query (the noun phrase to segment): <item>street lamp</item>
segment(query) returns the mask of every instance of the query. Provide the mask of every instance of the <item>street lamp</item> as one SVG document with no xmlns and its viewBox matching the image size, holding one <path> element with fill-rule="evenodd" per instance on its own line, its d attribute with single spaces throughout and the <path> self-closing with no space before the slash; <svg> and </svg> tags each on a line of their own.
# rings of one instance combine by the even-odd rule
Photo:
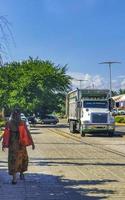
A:
<svg viewBox="0 0 125 200">
<path fill-rule="evenodd" d="M 109 61 L 105 61 L 107 62 L 102 62 L 98 64 L 108 64 L 109 66 L 109 75 L 110 89 L 110 99 L 112 96 L 112 80 L 111 67 L 112 64 L 118 64 L 116 63 L 120 64 L 122 62 Z"/>
<path fill-rule="evenodd" d="M 78 89 L 82 89 L 82 88 L 81 85 L 82 87 L 82 82 L 85 81 L 89 81 L 87 80 L 83 79 L 85 80 L 81 79 L 77 79 L 73 78 L 74 80 L 79 81 L 80 85 L 80 88 Z"/>
</svg>

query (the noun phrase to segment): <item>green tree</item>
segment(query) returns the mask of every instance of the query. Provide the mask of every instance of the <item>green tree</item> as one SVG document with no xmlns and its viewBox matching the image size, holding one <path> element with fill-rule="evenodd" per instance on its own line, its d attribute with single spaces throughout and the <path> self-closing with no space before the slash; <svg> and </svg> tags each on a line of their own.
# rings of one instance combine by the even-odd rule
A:
<svg viewBox="0 0 125 200">
<path fill-rule="evenodd" d="M 118 92 L 116 91 L 112 91 L 112 96 L 117 96 L 118 94 Z"/>
<path fill-rule="evenodd" d="M 65 93 L 69 90 L 71 82 L 71 77 L 66 74 L 67 66 L 63 66 L 57 65 L 49 61 L 43 61 L 43 60 L 28 58 L 30 59 L 20 62 L 15 62 L 8 64 L 0 69 L 0 77 L 1 83 L 0 96 L 0 100 L 4 106 L 11 109 L 16 106 L 20 107 L 23 110 L 30 112 L 39 112 L 42 114 L 50 113 L 54 111 L 57 112 L 61 112 L 63 106 L 65 101 Z"/>
<path fill-rule="evenodd" d="M 125 89 L 120 89 L 119 92 L 119 94 L 125 94 Z"/>
</svg>

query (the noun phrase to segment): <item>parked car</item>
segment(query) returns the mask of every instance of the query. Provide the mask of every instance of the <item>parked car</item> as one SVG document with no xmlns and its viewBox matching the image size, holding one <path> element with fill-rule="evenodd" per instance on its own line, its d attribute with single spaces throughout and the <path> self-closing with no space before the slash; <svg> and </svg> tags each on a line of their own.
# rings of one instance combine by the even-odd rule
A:
<svg viewBox="0 0 125 200">
<path fill-rule="evenodd" d="M 112 115 L 114 116 L 118 115 L 118 110 L 114 109 L 112 111 Z"/>
<path fill-rule="evenodd" d="M 42 123 L 45 124 L 56 124 L 60 121 L 59 120 L 56 116 L 52 115 L 47 115 L 42 119 Z"/>
<path fill-rule="evenodd" d="M 29 123 L 32 124 L 37 124 L 41 123 L 41 119 L 38 117 L 33 116 L 29 116 L 28 119 Z"/>
<path fill-rule="evenodd" d="M 23 114 L 25 113 L 21 113 L 20 116 L 21 116 L 21 120 L 25 121 L 26 125 L 29 131 L 30 129 L 30 124 L 27 117 Z M 11 116 L 10 114 L 9 120 L 11 120 Z"/>
<path fill-rule="evenodd" d="M 125 110 L 118 110 L 118 115 L 125 115 Z"/>
<path fill-rule="evenodd" d="M 21 120 L 25 121 L 26 125 L 28 129 L 29 131 L 30 129 L 30 124 L 27 117 L 22 113 L 21 114 Z"/>
<path fill-rule="evenodd" d="M 36 124 L 37 122 L 35 116 L 29 116 L 28 119 L 29 123 L 32 124 Z"/>
</svg>

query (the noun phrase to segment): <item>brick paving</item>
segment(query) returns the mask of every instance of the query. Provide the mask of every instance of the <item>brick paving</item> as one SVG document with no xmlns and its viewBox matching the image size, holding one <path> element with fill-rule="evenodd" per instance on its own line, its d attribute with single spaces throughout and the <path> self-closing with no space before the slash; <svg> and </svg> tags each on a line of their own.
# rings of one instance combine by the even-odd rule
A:
<svg viewBox="0 0 125 200">
<path fill-rule="evenodd" d="M 53 133 L 50 129 L 45 128 L 39 129 L 35 128 L 32 132 L 36 145 L 35 151 L 32 151 L 30 147 L 28 149 L 30 159 L 28 172 L 25 175 L 25 181 L 19 180 L 18 177 L 18 182 L 15 186 L 11 184 L 11 178 L 7 172 L 7 152 L 0 152 L 0 200 L 84 200 L 99 200 L 103 199 L 114 200 L 125 200 L 125 158 L 124 154 L 120 155 L 113 153 L 109 151 L 105 151 L 101 146 L 104 142 L 109 145 L 111 145 L 107 142 L 107 138 L 95 138 L 89 137 L 81 140 L 81 142 L 70 139 Z M 122 150 L 120 144 L 125 145 L 124 138 L 117 138 L 117 150 L 119 145 L 121 152 Z M 100 142 L 100 145 L 95 146 L 84 144 L 84 141 L 94 143 Z M 116 144 L 116 138 L 112 138 L 110 142 L 114 149 L 114 144 Z"/>
</svg>

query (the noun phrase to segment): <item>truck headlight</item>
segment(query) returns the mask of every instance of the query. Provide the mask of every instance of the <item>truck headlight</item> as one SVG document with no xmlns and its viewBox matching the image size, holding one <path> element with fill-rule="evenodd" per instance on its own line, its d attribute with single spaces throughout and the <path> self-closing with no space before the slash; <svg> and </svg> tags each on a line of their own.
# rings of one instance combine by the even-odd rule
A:
<svg viewBox="0 0 125 200">
<path fill-rule="evenodd" d="M 114 126 L 109 125 L 108 128 L 110 130 L 114 129 Z"/>
</svg>

